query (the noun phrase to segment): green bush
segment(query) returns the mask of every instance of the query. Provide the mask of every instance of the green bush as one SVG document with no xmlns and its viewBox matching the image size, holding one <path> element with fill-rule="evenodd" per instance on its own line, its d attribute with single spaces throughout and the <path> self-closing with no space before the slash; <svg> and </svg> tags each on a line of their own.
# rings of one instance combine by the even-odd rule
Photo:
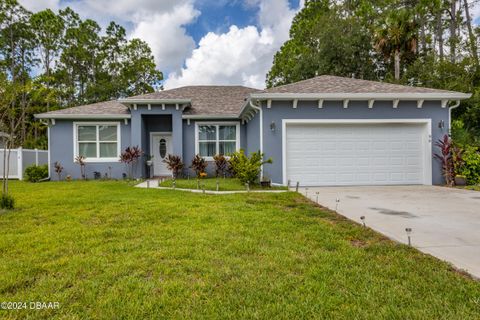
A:
<svg viewBox="0 0 480 320">
<path fill-rule="evenodd" d="M 252 153 L 249 158 L 242 149 L 230 155 L 229 164 L 230 168 L 229 169 L 233 176 L 239 179 L 243 183 L 248 183 L 252 184 L 258 182 L 260 173 L 261 166 L 266 163 L 273 163 L 271 158 L 263 162 L 263 154 L 259 151 Z"/>
<path fill-rule="evenodd" d="M 37 166 L 35 165 L 31 165 L 25 169 L 25 174 L 24 176 L 26 181 L 33 182 L 37 182 L 48 177 L 48 166 L 46 165 Z"/>
<path fill-rule="evenodd" d="M 10 210 L 14 208 L 14 202 L 15 202 L 13 197 L 9 195 L 2 194 L 0 197 L 0 208 Z"/>
<path fill-rule="evenodd" d="M 463 152 L 463 164 L 459 171 L 460 174 L 466 177 L 467 181 L 467 184 L 471 185 L 480 184 L 480 153 L 477 147 L 470 146 L 466 146 Z"/>
</svg>

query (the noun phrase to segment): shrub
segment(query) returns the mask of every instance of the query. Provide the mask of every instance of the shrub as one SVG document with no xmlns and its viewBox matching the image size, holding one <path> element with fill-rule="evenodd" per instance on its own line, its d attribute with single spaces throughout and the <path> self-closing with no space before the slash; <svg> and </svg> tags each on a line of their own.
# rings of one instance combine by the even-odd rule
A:
<svg viewBox="0 0 480 320">
<path fill-rule="evenodd" d="M 81 177 L 84 179 L 86 179 L 86 161 L 85 163 L 86 158 L 84 156 L 80 155 L 79 155 L 75 157 L 75 163 L 77 163 L 80 167 Z"/>
<path fill-rule="evenodd" d="M 134 167 L 138 160 L 143 154 L 143 151 L 137 146 L 133 146 L 135 147 L 127 147 L 124 152 L 121 153 L 120 160 L 122 162 L 126 165 L 128 173 L 129 178 L 132 179 L 133 175 Z"/>
<path fill-rule="evenodd" d="M 48 165 L 43 165 L 39 166 L 35 165 L 31 165 L 25 169 L 25 180 L 31 182 L 37 182 L 48 177 Z"/>
<path fill-rule="evenodd" d="M 201 173 L 204 173 L 208 164 L 204 158 L 203 158 L 198 154 L 192 159 L 192 163 L 190 167 L 190 168 L 194 170 L 197 177 L 197 178 L 201 176 Z"/>
<path fill-rule="evenodd" d="M 441 164 L 442 168 L 442 173 L 445 179 L 446 184 L 449 186 L 453 186 L 454 182 L 455 174 L 454 163 L 452 155 L 452 142 L 449 136 L 446 134 L 443 138 L 438 140 L 435 144 L 440 150 L 440 153 L 435 153 L 434 156 Z"/>
<path fill-rule="evenodd" d="M 227 160 L 224 155 L 220 154 L 216 155 L 213 158 L 215 162 L 215 173 L 216 177 L 222 176 L 226 173 L 228 165 L 228 164 Z"/>
<path fill-rule="evenodd" d="M 480 184 L 480 153 L 477 147 L 470 146 L 466 146 L 463 152 L 463 165 L 462 165 L 459 173 L 465 176 L 467 180 L 467 184 Z"/>
<path fill-rule="evenodd" d="M 181 157 L 176 155 L 168 154 L 164 160 L 162 161 L 167 165 L 167 169 L 171 171 L 172 172 L 172 176 L 175 180 L 176 179 L 181 171 L 182 171 L 184 167 L 184 163 L 182 161 Z"/>
<path fill-rule="evenodd" d="M 56 172 L 58 176 L 58 180 L 61 180 L 61 174 L 64 168 L 63 167 L 60 162 L 56 161 L 54 164 L 55 172 Z"/>
<path fill-rule="evenodd" d="M 272 163 L 272 159 L 270 158 L 265 161 L 263 160 L 264 154 L 259 151 L 252 153 L 249 158 L 246 154 L 245 156 L 244 150 L 240 150 L 233 153 L 229 160 L 229 171 L 237 178 L 243 183 L 254 183 L 258 182 L 262 164 Z"/>
<path fill-rule="evenodd" d="M 10 210 L 14 208 L 14 198 L 11 196 L 6 194 L 2 194 L 0 197 L 0 208 Z"/>
</svg>

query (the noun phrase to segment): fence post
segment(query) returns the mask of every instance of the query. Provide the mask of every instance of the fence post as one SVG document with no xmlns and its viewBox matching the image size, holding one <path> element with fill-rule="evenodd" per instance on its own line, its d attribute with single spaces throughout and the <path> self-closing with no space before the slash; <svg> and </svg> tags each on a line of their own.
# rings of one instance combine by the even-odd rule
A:
<svg viewBox="0 0 480 320">
<path fill-rule="evenodd" d="M 22 147 L 16 148 L 17 156 L 17 174 L 18 180 L 23 180 L 23 149 Z M 15 150 L 15 149 L 10 150 L 12 151 Z M 8 172 L 7 175 L 8 177 Z"/>
<path fill-rule="evenodd" d="M 39 164 L 39 152 L 37 148 L 33 149 L 35 150 L 35 163 L 37 167 Z"/>
</svg>

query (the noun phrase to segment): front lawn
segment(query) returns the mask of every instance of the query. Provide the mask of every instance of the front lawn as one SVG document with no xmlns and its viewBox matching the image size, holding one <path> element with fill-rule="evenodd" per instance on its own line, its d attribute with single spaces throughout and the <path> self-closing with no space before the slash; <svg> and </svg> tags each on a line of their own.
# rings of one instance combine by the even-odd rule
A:
<svg viewBox="0 0 480 320">
<path fill-rule="evenodd" d="M 246 190 L 246 186 L 237 179 L 235 178 L 219 178 L 219 191 L 233 191 Z M 193 178 L 189 179 L 176 179 L 176 188 L 189 189 L 197 189 L 197 178 Z M 200 189 L 202 189 L 202 185 L 204 185 L 206 190 L 216 190 L 217 178 L 203 178 L 199 180 L 200 185 Z M 287 190 L 287 187 L 277 186 L 273 186 L 269 188 L 263 188 L 257 184 L 253 184 L 248 187 L 252 190 Z M 167 179 L 160 183 L 159 186 L 164 187 L 173 187 L 173 180 Z"/>
<path fill-rule="evenodd" d="M 58 310 L 0 310 L 0 318 L 125 319 L 161 319 L 166 318 L 189 319 L 223 318 L 298 319 L 304 318 L 377 319 L 480 319 L 480 283 L 452 270 L 449 265 L 406 246 L 389 241 L 380 235 L 314 205 L 295 193 L 260 193 L 221 195 L 192 194 L 170 190 L 134 188 L 123 182 L 51 182 L 35 184 L 12 182 L 10 187 L 19 207 L 14 212 L 0 213 L 0 301 L 21 301 L 60 302 Z"/>
</svg>

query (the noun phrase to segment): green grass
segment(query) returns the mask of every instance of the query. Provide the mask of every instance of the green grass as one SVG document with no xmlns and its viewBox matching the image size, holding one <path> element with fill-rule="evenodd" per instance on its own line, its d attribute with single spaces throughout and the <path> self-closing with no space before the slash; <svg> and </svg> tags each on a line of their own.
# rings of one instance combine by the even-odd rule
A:
<svg viewBox="0 0 480 320">
<path fill-rule="evenodd" d="M 246 190 L 246 186 L 237 179 L 235 178 L 218 178 L 219 184 L 219 191 L 231 191 Z M 191 179 L 176 179 L 176 188 L 191 189 L 197 189 L 197 181 L 196 177 Z M 216 186 L 217 178 L 204 178 L 199 180 L 200 186 L 203 184 L 205 185 L 205 190 L 216 190 Z M 269 188 L 263 188 L 259 185 L 250 185 L 250 190 L 286 190 L 288 187 L 277 186 L 273 186 Z M 169 179 L 160 183 L 160 186 L 165 187 L 172 187 L 173 183 L 173 180 Z"/>
<path fill-rule="evenodd" d="M 260 193 L 221 195 L 188 194 L 176 191 L 134 188 L 123 182 L 52 182 L 35 184 L 12 182 L 10 188 L 17 202 L 17 210 L 0 213 L 0 301 L 59 301 L 59 310 L 44 310 L 0 311 L 0 318 L 89 319 L 209 319 L 213 318 L 286 319 L 316 318 L 357 319 L 480 319 L 480 283 L 452 270 L 449 265 L 409 247 L 392 242 L 373 232 L 314 205 L 295 193 Z"/>
<path fill-rule="evenodd" d="M 469 190 L 480 191 L 480 185 L 469 185 L 471 186 L 467 186 L 457 187 L 462 189 Z"/>
</svg>

